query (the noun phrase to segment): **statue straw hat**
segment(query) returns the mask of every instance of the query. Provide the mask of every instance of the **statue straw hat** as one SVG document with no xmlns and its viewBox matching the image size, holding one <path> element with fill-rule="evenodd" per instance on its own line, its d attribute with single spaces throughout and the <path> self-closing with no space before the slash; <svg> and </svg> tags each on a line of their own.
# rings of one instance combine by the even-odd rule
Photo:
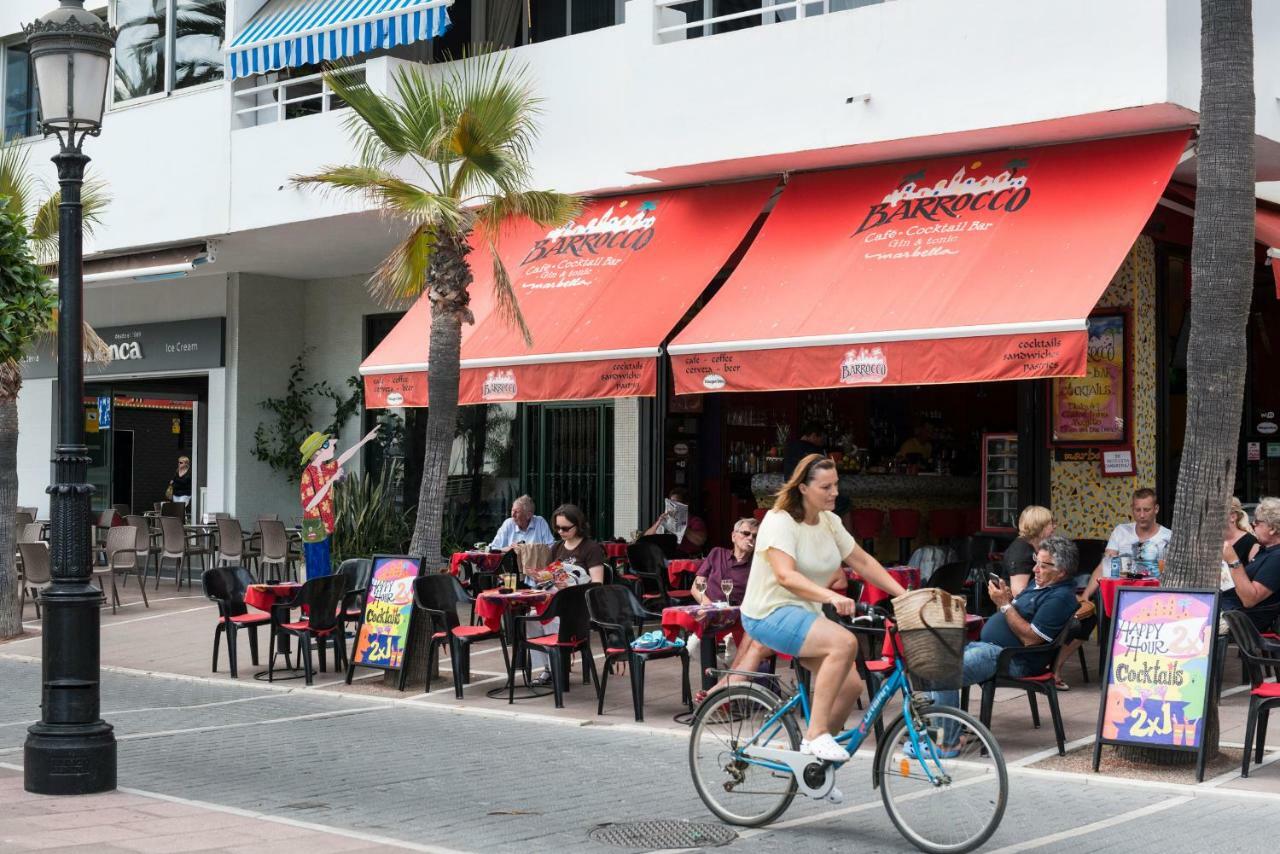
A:
<svg viewBox="0 0 1280 854">
<path fill-rule="evenodd" d="M 331 434 L 317 432 L 313 432 L 300 444 L 301 464 L 304 468 L 309 462 L 316 452 L 320 450 L 324 443 L 332 438 Z"/>
</svg>

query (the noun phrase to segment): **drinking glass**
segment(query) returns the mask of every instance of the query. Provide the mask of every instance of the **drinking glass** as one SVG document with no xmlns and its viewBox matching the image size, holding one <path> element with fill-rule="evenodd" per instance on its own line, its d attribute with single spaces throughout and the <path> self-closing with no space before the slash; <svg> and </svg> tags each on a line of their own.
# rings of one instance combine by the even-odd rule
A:
<svg viewBox="0 0 1280 854">
<path fill-rule="evenodd" d="M 725 598 L 727 603 L 734 587 L 734 582 L 730 579 L 722 579 L 720 583 L 720 587 Z"/>
</svg>

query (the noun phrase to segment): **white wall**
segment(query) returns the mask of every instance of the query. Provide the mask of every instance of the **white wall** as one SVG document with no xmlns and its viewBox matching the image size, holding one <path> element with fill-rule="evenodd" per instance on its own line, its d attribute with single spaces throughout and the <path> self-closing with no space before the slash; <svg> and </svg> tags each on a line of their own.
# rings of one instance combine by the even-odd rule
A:
<svg viewBox="0 0 1280 854">
<path fill-rule="evenodd" d="M 261 513 L 279 513 L 283 519 L 301 515 L 297 487 L 251 455 L 254 430 L 269 417 L 258 404 L 269 397 L 280 397 L 285 393 L 290 365 L 301 350 L 303 341 L 303 287 L 299 282 L 238 273 L 230 281 L 227 348 L 225 440 L 228 450 L 225 507 L 247 525 Z"/>
<path fill-rule="evenodd" d="M 227 276 L 223 274 L 196 277 L 148 282 L 132 282 L 86 287 L 84 293 L 84 311 L 86 321 L 96 327 L 100 327 L 227 316 Z"/>
<path fill-rule="evenodd" d="M 614 507 L 612 532 L 601 532 L 615 536 L 629 537 L 630 532 L 638 527 L 640 472 L 639 400 L 634 398 L 622 398 L 614 401 Z"/>
<path fill-rule="evenodd" d="M 44 492 L 52 478 L 52 462 L 54 442 L 54 379 L 25 380 L 18 396 L 19 433 L 17 450 L 18 504 L 22 506 L 38 506 L 40 518 L 49 518 L 49 496 Z"/>
<path fill-rule="evenodd" d="M 347 379 L 356 374 L 364 355 L 364 315 L 388 312 L 369 297 L 365 288 L 365 277 L 349 277 L 305 282 L 304 336 L 306 346 L 313 347 L 308 363 L 309 377 L 312 381 L 325 380 L 342 395 L 348 393 Z M 348 448 L 362 437 L 360 418 L 353 417 L 344 427 L 339 436 L 342 448 Z M 349 463 L 350 471 L 359 471 L 363 454 L 359 455 Z M 326 420 L 331 413 L 327 408 L 318 415 L 318 420 Z"/>
<path fill-rule="evenodd" d="M 898 0 L 818 17 L 666 44 L 655 43 L 651 0 L 629 0 L 626 24 L 516 49 L 513 56 L 528 65 L 544 105 L 535 184 L 588 192 L 640 183 L 637 173 L 816 149 L 881 144 L 1088 115 L 1096 117 L 1080 131 L 1099 135 L 1124 109 L 1164 104 L 1198 107 L 1197 4 L 1194 0 L 1077 0 L 1067 3 L 1044 0 Z M 354 158 L 337 114 L 318 115 L 264 127 L 230 131 L 231 84 L 214 84 L 141 104 L 124 105 L 109 111 L 102 136 L 85 144 L 94 170 L 109 182 L 114 202 L 89 251 L 122 250 L 330 217 L 361 205 L 290 188 L 290 176 Z M 1259 127 L 1280 139 L 1280 54 L 1271 48 L 1280 32 L 1280 3 L 1256 3 Z M 18 32 L 19 24 L 47 11 L 53 0 L 7 0 L 0 4 L 0 34 Z M 34 142 L 33 163 L 51 180 L 52 141 Z M 383 89 L 395 60 L 373 60 L 370 81 Z M 230 7 L 233 26 L 260 5 L 260 0 L 239 0 Z M 236 258 L 225 258 L 218 266 L 235 272 Z M 846 103 L 847 97 L 870 93 L 870 101 Z M 341 240 L 341 225 L 322 224 Z"/>
</svg>

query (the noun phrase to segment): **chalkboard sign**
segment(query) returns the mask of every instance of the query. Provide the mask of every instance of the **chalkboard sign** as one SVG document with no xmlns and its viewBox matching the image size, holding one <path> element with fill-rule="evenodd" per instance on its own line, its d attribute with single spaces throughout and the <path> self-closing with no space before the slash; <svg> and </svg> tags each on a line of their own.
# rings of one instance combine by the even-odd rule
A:
<svg viewBox="0 0 1280 854">
<path fill-rule="evenodd" d="M 1093 761 L 1093 771 L 1098 771 L 1102 744 L 1110 744 L 1197 752 L 1197 781 L 1204 779 L 1204 729 L 1207 704 L 1213 700 L 1217 639 L 1218 591 L 1133 587 L 1121 587 L 1116 590 L 1116 602 L 1108 642 L 1108 659 L 1100 705 Z"/>
<path fill-rule="evenodd" d="M 413 582 L 421 573 L 421 563 L 417 557 L 378 555 L 373 558 L 370 579 L 366 594 L 363 613 L 345 681 L 350 684 L 356 666 L 402 671 L 409 651 L 410 625 L 413 612 Z"/>
</svg>

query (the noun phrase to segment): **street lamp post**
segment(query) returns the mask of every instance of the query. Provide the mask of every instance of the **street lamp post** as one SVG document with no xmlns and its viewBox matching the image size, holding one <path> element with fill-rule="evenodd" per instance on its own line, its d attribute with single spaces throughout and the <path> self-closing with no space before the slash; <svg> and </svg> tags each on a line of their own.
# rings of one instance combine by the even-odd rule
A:
<svg viewBox="0 0 1280 854">
<path fill-rule="evenodd" d="M 116 788 L 116 745 L 112 726 L 100 718 L 99 590 L 89 584 L 92 573 L 91 514 L 93 487 L 86 482 L 89 459 L 84 441 L 83 396 L 82 228 L 81 187 L 88 158 L 80 151 L 85 138 L 100 133 L 115 29 L 83 9 L 83 0 L 61 0 L 61 6 L 25 28 L 38 86 L 42 128 L 58 137 L 61 151 L 54 157 L 61 190 L 59 211 L 58 332 L 59 433 L 54 461 L 55 483 L 50 487 L 52 583 L 40 596 L 43 607 L 41 720 L 30 727 L 24 747 L 25 790 L 46 795 L 87 794 Z"/>
</svg>

